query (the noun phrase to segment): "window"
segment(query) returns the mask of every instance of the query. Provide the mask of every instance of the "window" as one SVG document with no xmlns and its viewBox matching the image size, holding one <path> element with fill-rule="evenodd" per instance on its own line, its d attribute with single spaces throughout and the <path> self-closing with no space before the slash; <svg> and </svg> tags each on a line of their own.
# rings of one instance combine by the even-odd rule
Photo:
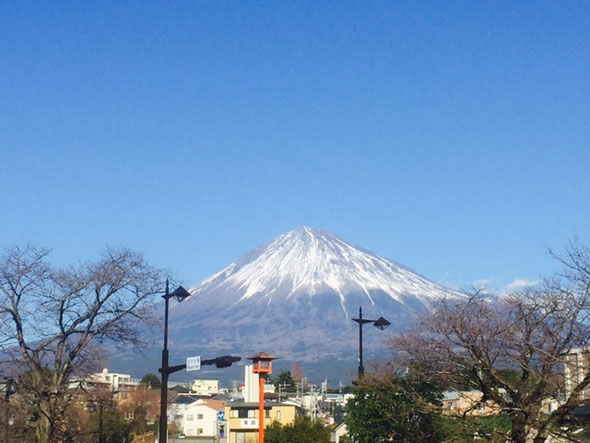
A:
<svg viewBox="0 0 590 443">
<path fill-rule="evenodd" d="M 239 418 L 248 418 L 249 416 L 249 410 L 245 409 L 239 409 Z"/>
<path fill-rule="evenodd" d="M 231 410 L 231 415 L 229 415 L 233 418 L 237 418 L 239 417 L 238 410 Z"/>
<path fill-rule="evenodd" d="M 264 415 L 266 418 L 270 418 L 270 409 L 265 409 L 265 411 Z"/>
<path fill-rule="evenodd" d="M 197 419 L 203 419 L 203 414 L 197 414 Z"/>
<path fill-rule="evenodd" d="M 195 418 L 194 417 L 193 415 L 187 415 L 187 421 L 191 421 Z"/>
<path fill-rule="evenodd" d="M 255 416 L 254 412 L 255 413 L 254 409 L 251 409 L 247 410 L 247 417 L 250 418 L 254 418 Z"/>
<path fill-rule="evenodd" d="M 203 430 L 202 428 L 198 428 L 197 430 L 197 434 L 203 434 Z"/>
<path fill-rule="evenodd" d="M 282 419 L 281 418 L 281 411 L 277 411 L 276 414 L 277 421 L 278 420 Z"/>
</svg>

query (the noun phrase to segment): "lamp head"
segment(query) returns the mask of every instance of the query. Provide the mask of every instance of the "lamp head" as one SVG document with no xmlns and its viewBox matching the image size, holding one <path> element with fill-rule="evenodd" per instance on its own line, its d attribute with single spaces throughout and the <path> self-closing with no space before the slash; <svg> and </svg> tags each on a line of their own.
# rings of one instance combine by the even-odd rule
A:
<svg viewBox="0 0 590 443">
<path fill-rule="evenodd" d="M 380 329 L 381 330 L 383 330 L 388 327 L 391 323 L 384 318 L 382 317 L 381 317 L 374 322 L 374 326 Z"/>
<path fill-rule="evenodd" d="M 191 295 L 188 291 L 181 286 L 178 287 L 178 288 L 173 291 L 169 296 L 175 298 L 178 302 L 182 302 L 185 299 Z"/>
</svg>

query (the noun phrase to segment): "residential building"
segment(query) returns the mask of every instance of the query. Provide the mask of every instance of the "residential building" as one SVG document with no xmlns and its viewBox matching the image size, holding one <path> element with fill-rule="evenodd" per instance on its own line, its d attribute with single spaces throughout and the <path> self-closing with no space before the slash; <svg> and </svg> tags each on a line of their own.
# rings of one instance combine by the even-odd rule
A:
<svg viewBox="0 0 590 443">
<path fill-rule="evenodd" d="M 573 348 L 565 355 L 564 362 L 564 383 L 566 399 L 569 398 L 574 389 L 582 382 L 584 378 L 588 373 L 590 366 L 590 348 L 585 347 L 583 348 Z M 581 395 L 581 399 L 585 399 L 588 398 L 588 392 L 584 391 Z"/>
<path fill-rule="evenodd" d="M 218 433 L 218 414 L 224 407 L 224 402 L 219 400 L 207 399 L 199 399 L 187 406 L 184 410 L 181 416 L 180 427 L 184 435 L 188 437 L 196 436 L 201 437 L 215 437 Z"/>
<path fill-rule="evenodd" d="M 343 421 L 334 427 L 334 428 L 331 432 L 330 438 L 330 442 L 333 443 L 340 443 L 341 439 L 342 439 L 348 435 L 348 432 L 347 427 L 344 421 Z"/>
<path fill-rule="evenodd" d="M 215 395 L 219 393 L 219 380 L 211 380 L 195 379 L 192 384 L 191 388 L 192 392 L 198 395 L 207 395 L 211 396 Z"/>
<path fill-rule="evenodd" d="M 443 393 L 442 406 L 442 413 L 450 415 L 484 416 L 498 414 L 500 411 L 499 405 L 490 400 L 482 402 L 483 394 L 480 390 L 472 390 L 470 391 L 446 391 Z"/>
<path fill-rule="evenodd" d="M 258 429 L 259 419 L 258 402 L 233 402 L 225 405 L 225 417 L 227 421 L 226 433 L 229 437 L 226 443 L 256 443 L 258 440 Z M 302 409 L 292 404 L 283 404 L 266 402 L 264 406 L 264 425 L 267 426 L 276 421 L 284 425 L 286 425 L 294 422 L 296 416 L 302 415 Z"/>
<path fill-rule="evenodd" d="M 108 387 L 111 391 L 132 390 L 140 389 L 141 384 L 139 379 L 132 378 L 130 374 L 111 373 L 106 367 L 99 373 L 94 373 L 86 378 L 86 382 L 98 384 Z"/>
<path fill-rule="evenodd" d="M 184 412 L 190 405 L 196 402 L 198 398 L 193 396 L 187 395 L 177 395 L 173 400 L 169 402 L 167 410 L 168 414 L 168 423 L 175 423 L 180 426 Z"/>
<path fill-rule="evenodd" d="M 259 374 L 257 374 L 252 371 L 254 365 L 245 365 L 244 370 L 244 378 L 245 382 L 243 388 L 243 394 L 245 402 L 254 402 L 258 401 L 259 395 Z M 264 391 L 266 394 L 275 393 L 275 386 L 267 382 L 264 387 Z"/>
</svg>

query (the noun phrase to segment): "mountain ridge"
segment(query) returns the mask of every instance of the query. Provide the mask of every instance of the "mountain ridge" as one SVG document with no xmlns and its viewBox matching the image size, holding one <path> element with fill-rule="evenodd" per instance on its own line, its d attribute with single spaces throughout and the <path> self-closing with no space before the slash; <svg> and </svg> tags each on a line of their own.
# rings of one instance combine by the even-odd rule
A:
<svg viewBox="0 0 590 443">
<path fill-rule="evenodd" d="M 385 341 L 396 333 L 412 326 L 416 318 L 444 298 L 462 297 L 459 293 L 429 280 L 403 265 L 351 244 L 334 234 L 305 226 L 282 234 L 273 240 L 244 254 L 225 268 L 189 288 L 190 296 L 181 303 L 170 300 L 169 346 L 178 355 L 216 355 L 231 354 L 244 356 L 263 351 L 279 356 L 284 363 L 298 361 L 316 369 L 317 375 L 323 377 L 321 367 L 341 368 L 338 376 L 346 380 L 353 375 L 358 356 L 358 326 L 352 319 L 362 305 L 365 318 L 376 319 L 381 316 L 391 322 L 391 326 L 383 332 L 368 330 L 363 346 L 367 357 L 382 355 L 386 347 Z M 136 363 L 128 360 L 129 365 Z"/>
<path fill-rule="evenodd" d="M 431 298 L 440 298 L 441 293 L 455 297 L 455 292 L 434 283 L 402 264 L 385 258 L 363 248 L 350 244 L 338 236 L 327 231 L 303 226 L 279 236 L 275 239 L 243 255 L 225 268 L 188 289 L 195 298 L 201 295 L 232 290 L 235 296 L 239 295 L 239 302 L 254 296 L 264 296 L 270 304 L 274 299 L 283 297 L 288 298 L 302 294 L 312 296 L 330 292 L 336 293 L 340 297 L 345 315 L 349 316 L 344 303 L 345 293 L 360 292 L 366 295 L 370 303 L 374 304 L 371 292 L 382 291 L 397 301 L 403 302 L 404 296 L 413 295 L 425 303 Z"/>
</svg>

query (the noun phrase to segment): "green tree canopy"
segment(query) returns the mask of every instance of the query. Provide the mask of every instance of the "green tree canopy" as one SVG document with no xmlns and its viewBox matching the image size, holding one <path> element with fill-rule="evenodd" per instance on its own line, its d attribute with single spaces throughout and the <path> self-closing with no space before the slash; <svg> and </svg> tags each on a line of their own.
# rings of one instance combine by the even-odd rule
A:
<svg viewBox="0 0 590 443">
<path fill-rule="evenodd" d="M 309 417 L 296 418 L 294 423 L 283 426 L 280 423 L 276 422 L 266 428 L 265 439 L 265 443 L 330 443 L 330 433 L 329 429 L 319 422 L 312 422 Z"/>
<path fill-rule="evenodd" d="M 296 384 L 292 376 L 290 371 L 286 370 L 281 370 L 277 377 L 273 379 L 273 383 L 278 391 L 279 384 L 281 386 L 281 390 L 286 391 L 296 391 Z"/>
<path fill-rule="evenodd" d="M 441 441 L 442 434 L 436 413 L 442 397 L 441 388 L 434 382 L 412 375 L 399 377 L 394 374 L 387 374 L 382 376 L 366 375 L 358 386 L 354 390 L 355 397 L 347 402 L 345 421 L 347 425 L 349 435 L 353 441 L 360 443 L 402 442 L 406 443 L 431 442 Z"/>
<path fill-rule="evenodd" d="M 130 429 L 124 418 L 120 413 L 113 411 L 102 411 L 102 428 L 100 425 L 100 412 L 94 413 L 91 418 L 91 432 L 98 437 L 100 432 L 103 443 L 124 443 L 131 442 Z"/>
<path fill-rule="evenodd" d="M 161 385 L 161 382 L 158 376 L 152 373 L 147 373 L 149 374 L 144 375 L 140 382 L 143 384 L 147 385 L 151 389 L 160 389 Z"/>
</svg>

